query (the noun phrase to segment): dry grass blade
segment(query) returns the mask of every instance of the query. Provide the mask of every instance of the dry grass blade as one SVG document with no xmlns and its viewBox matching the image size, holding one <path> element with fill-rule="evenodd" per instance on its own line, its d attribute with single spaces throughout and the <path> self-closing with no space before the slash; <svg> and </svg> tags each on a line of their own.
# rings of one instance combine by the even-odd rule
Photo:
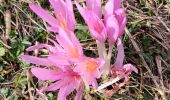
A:
<svg viewBox="0 0 170 100">
<path fill-rule="evenodd" d="M 161 94 L 163 100 L 167 100 L 165 99 L 167 98 L 165 92 L 166 94 L 165 90 L 166 92 L 164 85 L 164 83 L 162 73 L 161 59 L 161 57 L 160 56 L 156 56 L 156 58 L 155 58 L 158 70 L 158 71 L 160 78 L 161 91 L 157 91 Z"/>
<path fill-rule="evenodd" d="M 5 13 L 5 18 L 6 28 L 6 32 L 5 36 L 6 40 L 9 39 L 9 35 L 11 31 L 11 14 L 10 10 L 7 10 Z"/>
</svg>

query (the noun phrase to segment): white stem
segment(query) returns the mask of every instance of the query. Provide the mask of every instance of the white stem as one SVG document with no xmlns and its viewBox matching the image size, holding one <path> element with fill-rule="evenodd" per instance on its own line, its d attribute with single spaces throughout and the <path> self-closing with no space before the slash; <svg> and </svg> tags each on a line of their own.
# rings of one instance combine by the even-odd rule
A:
<svg viewBox="0 0 170 100">
<path fill-rule="evenodd" d="M 103 70 L 104 72 L 104 76 L 102 77 L 105 77 L 109 74 L 110 70 L 110 65 L 111 57 L 112 53 L 113 45 L 110 44 L 109 47 L 108 55 L 105 57 L 105 65 Z"/>
<path fill-rule="evenodd" d="M 106 51 L 105 44 L 100 42 L 97 40 L 96 39 L 97 46 L 99 57 L 105 59 L 106 55 L 107 55 Z"/>
</svg>

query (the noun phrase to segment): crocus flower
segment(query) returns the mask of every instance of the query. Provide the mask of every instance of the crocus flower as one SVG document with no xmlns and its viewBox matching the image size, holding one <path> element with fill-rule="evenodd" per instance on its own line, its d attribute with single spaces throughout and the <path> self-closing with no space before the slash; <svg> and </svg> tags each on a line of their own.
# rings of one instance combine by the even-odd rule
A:
<svg viewBox="0 0 170 100">
<path fill-rule="evenodd" d="M 106 4 L 104 10 L 104 20 L 107 31 L 108 38 L 110 42 L 111 43 L 117 42 L 116 41 L 118 37 L 119 39 L 122 35 L 126 25 L 127 20 L 125 12 L 125 9 L 124 8 L 120 8 L 121 2 L 121 0 L 109 0 Z"/>
<path fill-rule="evenodd" d="M 88 86 L 91 85 L 95 88 L 99 87 L 98 86 L 98 84 L 96 80 L 98 78 L 100 78 L 101 74 L 100 70 L 103 66 L 105 62 L 104 61 L 103 59 L 98 59 L 100 58 L 94 59 L 95 58 L 84 57 L 81 62 L 76 63 L 76 68 L 75 66 L 74 71 L 79 73 L 83 79 L 85 82 L 86 80 L 85 84 L 86 82 Z"/>
<path fill-rule="evenodd" d="M 87 2 L 88 6 L 83 8 L 84 7 L 79 6 L 81 5 L 79 4 L 75 1 L 75 3 L 81 15 L 84 19 L 89 28 L 90 34 L 91 32 L 92 37 L 99 41 L 103 43 L 104 41 L 105 43 L 106 37 L 106 30 L 104 24 L 100 18 L 99 16 L 101 15 L 98 14 L 100 9 L 101 12 L 101 8 L 99 7 L 98 7 L 100 4 L 101 6 L 101 1 L 99 0 L 100 1 L 94 0 L 87 0 Z M 98 4 L 93 4 L 96 2 Z M 95 5 L 98 5 L 97 8 Z"/>
<path fill-rule="evenodd" d="M 47 48 L 47 49 L 49 52 L 49 53 L 46 58 L 32 56 L 26 55 L 21 55 L 22 60 L 24 60 L 30 63 L 31 63 L 44 66 L 49 66 L 47 67 L 54 66 L 60 69 L 66 69 L 66 65 L 70 71 L 73 70 L 72 72 L 77 73 L 82 80 L 88 85 L 92 85 L 95 89 L 98 85 L 96 79 L 96 78 L 100 78 L 101 73 L 99 71 L 102 66 L 103 68 L 104 62 L 102 59 L 95 59 L 86 57 L 83 53 L 82 48 L 74 33 L 70 31 L 69 30 L 70 34 L 67 34 L 63 29 L 59 28 L 59 34 L 56 35 L 56 38 L 57 42 L 54 42 L 54 46 L 49 45 L 45 44 L 41 44 L 29 47 L 28 49 L 27 47 L 27 51 L 31 51 L 36 49 Z M 71 90 L 68 92 L 67 93 L 66 89 L 72 89 L 74 90 L 75 88 L 70 87 L 74 84 L 73 83 L 69 83 L 72 84 L 68 86 L 65 86 L 65 88 L 60 85 L 55 85 L 62 90 L 63 90 L 60 95 L 60 91 L 58 95 L 60 96 L 59 98 L 64 96 L 65 97 L 69 94 L 72 90 Z M 41 75 L 37 75 L 36 72 L 32 71 L 34 75 L 40 79 L 42 78 L 42 79 L 44 78 L 39 76 Z M 58 72 L 61 76 L 63 78 L 67 77 L 68 76 L 63 76 L 63 72 Z M 59 77 L 55 73 L 56 77 L 53 77 L 54 79 Z M 77 90 L 82 90 L 82 87 L 78 87 L 81 88 Z M 50 87 L 56 86 L 52 84 Z M 74 80 L 75 78 L 71 75 L 70 79 L 72 76 Z M 43 91 L 50 89 L 48 88 Z M 46 75 L 48 76 L 46 77 L 52 77 L 50 76 Z M 44 71 L 44 75 L 46 74 Z M 81 94 L 79 93 L 78 93 L 79 95 Z M 61 99 L 60 99 L 58 100 L 63 100 Z"/>
<path fill-rule="evenodd" d="M 72 64 L 70 63 L 74 61 L 72 60 L 78 60 L 79 57 L 84 56 L 81 45 L 75 36 L 75 34 L 71 32 L 70 33 L 70 38 L 68 35 L 64 30 L 60 29 L 58 35 L 56 35 L 56 39 L 58 43 L 54 42 L 54 46 L 49 45 L 45 44 L 41 44 L 33 46 L 30 47 L 25 50 L 30 51 L 32 51 L 36 49 L 40 49 L 46 47 L 49 52 L 49 56 L 48 54 L 46 58 L 32 56 L 28 55 L 21 55 L 22 60 L 24 60 L 30 63 L 37 64 L 37 65 L 50 66 L 54 66 L 67 65 Z"/>
<path fill-rule="evenodd" d="M 56 67 L 53 67 L 53 69 L 41 68 L 32 68 L 31 71 L 38 79 L 43 80 L 50 80 L 55 82 L 53 83 L 52 83 L 47 87 L 42 89 L 41 92 L 50 91 L 55 91 L 59 89 L 58 96 L 57 95 L 57 100 L 66 100 L 66 98 L 69 94 L 75 90 L 77 91 L 75 98 L 75 100 L 80 100 L 82 95 L 83 88 L 82 85 L 83 87 L 82 81 L 79 74 L 75 72 L 73 72 L 73 71 L 70 67 L 66 66 L 68 67 L 63 67 L 63 69 L 60 69 Z"/>
<path fill-rule="evenodd" d="M 127 64 L 123 65 L 124 55 L 124 50 L 122 42 L 120 38 L 118 38 L 117 46 L 118 50 L 118 52 L 115 64 L 112 66 L 114 66 L 111 70 L 112 75 L 115 77 L 120 77 L 125 78 L 125 81 L 126 83 L 129 79 L 129 74 L 133 71 L 136 73 L 138 73 L 138 71 L 136 67 L 135 67 L 131 64 Z"/>
<path fill-rule="evenodd" d="M 53 16 L 48 12 L 39 6 L 35 5 L 37 4 L 32 4 L 34 3 L 29 4 L 30 8 L 40 17 L 46 22 L 49 24 L 48 30 L 51 31 L 56 31 L 58 28 L 59 27 L 66 31 L 68 30 L 72 31 L 74 30 L 75 22 L 76 24 L 74 16 L 73 9 L 72 5 L 71 0 L 65 0 L 67 1 L 61 0 L 49 0 L 50 2 L 50 3 L 54 9 L 55 15 L 55 17 Z"/>
</svg>

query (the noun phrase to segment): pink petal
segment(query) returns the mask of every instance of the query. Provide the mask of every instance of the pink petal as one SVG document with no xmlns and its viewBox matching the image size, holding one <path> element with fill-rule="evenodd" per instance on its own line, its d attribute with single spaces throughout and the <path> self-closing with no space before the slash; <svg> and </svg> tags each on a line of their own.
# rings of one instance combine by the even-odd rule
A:
<svg viewBox="0 0 170 100">
<path fill-rule="evenodd" d="M 104 8 L 104 20 L 106 20 L 109 16 L 113 14 L 114 7 L 113 2 L 115 0 L 109 0 L 106 4 Z"/>
<path fill-rule="evenodd" d="M 52 46 L 45 44 L 37 44 L 39 45 L 35 45 L 30 47 L 25 50 L 30 51 L 32 51 L 36 49 L 40 49 L 45 47 L 46 48 L 51 49 L 49 48 L 54 48 Z"/>
<path fill-rule="evenodd" d="M 82 55 L 83 55 L 83 50 L 81 44 L 78 39 L 74 33 L 70 31 L 70 35 L 69 33 L 71 39 L 74 45 L 75 44 L 76 44 L 78 51 L 79 54 Z"/>
<path fill-rule="evenodd" d="M 66 0 L 65 3 L 66 1 L 66 5 L 68 9 L 69 14 L 68 17 L 69 15 L 68 20 L 68 25 L 70 30 L 73 31 L 75 27 L 76 22 L 73 10 L 73 6 L 71 0 Z"/>
<path fill-rule="evenodd" d="M 82 82 L 81 82 L 78 87 L 76 95 L 74 99 L 75 100 L 81 100 L 82 98 L 83 90 L 83 86 Z"/>
<path fill-rule="evenodd" d="M 35 13 L 45 21 L 49 23 L 48 24 L 52 25 L 50 26 L 58 27 L 57 22 L 57 20 L 46 11 L 42 8 L 32 3 L 30 3 L 29 6 Z"/>
<path fill-rule="evenodd" d="M 64 77 L 64 73 L 58 70 L 51 70 L 44 68 L 32 68 L 31 71 L 33 74 L 34 75 L 39 79 L 42 80 L 58 80 L 63 78 Z"/>
<path fill-rule="evenodd" d="M 61 87 L 58 93 L 57 100 L 66 100 L 66 95 L 65 94 L 66 88 L 62 87 L 62 89 Z"/>
<path fill-rule="evenodd" d="M 104 42 L 106 39 L 106 31 L 105 27 L 103 23 L 99 18 L 100 17 L 96 16 L 93 12 L 87 12 L 85 18 L 86 16 L 87 21 L 86 19 L 86 22 L 89 28 L 91 34 L 93 38 L 94 38 L 100 41 L 100 42 Z"/>
<path fill-rule="evenodd" d="M 52 53 L 52 54 L 60 52 L 60 53 L 64 53 L 63 49 L 56 43 L 55 42 L 55 47 L 54 47 L 50 45 L 44 44 L 40 44 L 32 46 L 26 49 L 28 51 L 32 51 L 36 49 L 40 49 L 45 48 L 50 52 L 48 53 Z"/>
<path fill-rule="evenodd" d="M 21 55 L 21 57 L 20 55 L 21 59 L 27 62 L 38 65 L 49 66 L 55 66 L 55 64 L 50 61 L 46 58 L 41 58 L 33 56 L 25 55 Z"/>
<path fill-rule="evenodd" d="M 56 32 L 57 33 L 59 31 L 58 28 L 54 27 L 47 27 L 47 31 L 52 32 Z"/>
<path fill-rule="evenodd" d="M 97 79 L 95 79 L 92 84 L 93 88 L 97 89 L 98 85 L 98 84 L 96 80 Z"/>
<path fill-rule="evenodd" d="M 122 0 L 113 0 L 114 10 L 116 10 L 120 8 Z"/>
<path fill-rule="evenodd" d="M 101 6 L 101 0 L 86 0 L 87 7 L 88 9 L 93 11 L 96 15 L 98 15 L 99 18 L 101 18 L 101 11 L 102 13 Z"/>
<path fill-rule="evenodd" d="M 66 0 L 65 2 L 62 0 L 50 0 L 50 2 L 54 9 L 56 18 L 57 18 L 59 23 L 60 21 L 65 20 L 67 22 L 67 26 L 69 29 L 69 30 L 73 31 L 74 30 L 75 20 L 73 10 L 72 4 L 70 0 Z"/>
<path fill-rule="evenodd" d="M 118 38 L 117 45 L 118 53 L 117 54 L 116 61 L 114 65 L 115 67 L 119 67 L 119 68 L 123 66 L 124 54 L 124 48 L 122 42 L 120 38 Z"/>
<path fill-rule="evenodd" d="M 64 86 L 68 83 L 62 80 L 60 80 L 50 85 L 44 89 L 43 88 L 42 92 L 49 91 L 55 91 Z"/>
<path fill-rule="evenodd" d="M 60 91 L 59 91 L 57 100 L 66 100 L 66 96 L 70 94 L 75 88 L 75 86 L 74 82 L 69 83 L 71 84 L 68 83 L 68 85 L 66 85 L 60 88 Z"/>
<path fill-rule="evenodd" d="M 71 47 L 75 47 L 74 46 L 72 42 L 65 31 L 64 30 L 60 28 L 59 30 L 59 34 L 57 36 L 56 34 L 56 39 L 59 44 L 64 48 L 68 48 L 67 49 Z"/>
<path fill-rule="evenodd" d="M 82 16 L 83 18 L 85 15 L 85 10 L 88 10 L 82 7 L 81 6 L 81 5 L 75 0 L 75 4 L 79 12 Z"/>
<path fill-rule="evenodd" d="M 104 17 L 105 21 L 110 15 L 113 15 L 114 11 L 118 9 L 119 9 L 119 8 L 121 4 L 121 0 L 108 0 L 108 1 L 105 6 L 104 9 Z"/>
<path fill-rule="evenodd" d="M 104 25 L 100 18 L 92 11 L 86 9 L 81 7 L 76 1 L 75 3 L 81 15 L 84 19 L 89 28 L 91 34 L 93 38 L 94 38 L 100 41 L 100 42 L 104 42 L 106 39 L 106 30 Z"/>
<path fill-rule="evenodd" d="M 126 71 L 130 72 L 135 71 L 133 72 L 138 73 L 138 69 L 134 66 L 131 64 L 125 64 L 123 67 L 125 70 Z"/>
<path fill-rule="evenodd" d="M 63 17 L 66 18 L 66 8 L 63 0 L 49 0 L 50 3 L 54 9 L 56 19 L 58 15 L 61 14 L 62 14 Z M 59 19 L 58 18 L 58 20 L 59 20 Z"/>
<path fill-rule="evenodd" d="M 108 39 L 109 37 L 109 41 L 112 45 L 115 41 L 116 42 L 117 39 L 119 35 L 119 24 L 117 20 L 114 15 L 110 15 L 112 16 L 108 17 L 105 23 L 107 31 Z"/>
<path fill-rule="evenodd" d="M 65 93 L 66 95 L 67 96 L 72 92 L 74 91 L 75 88 L 76 90 L 77 84 L 73 79 L 72 82 L 70 82 L 66 87 L 65 85 L 66 91 Z"/>
<path fill-rule="evenodd" d="M 69 58 L 65 55 L 61 53 L 58 53 L 54 55 L 49 55 L 48 59 L 51 63 L 55 63 L 54 64 L 59 66 L 60 67 L 62 65 L 67 65 L 71 64 L 67 61 L 69 61 Z"/>
<path fill-rule="evenodd" d="M 30 47 L 25 50 L 30 51 L 32 51 L 36 49 L 46 48 L 49 52 L 50 53 L 55 53 L 60 51 L 60 48 L 55 47 L 45 44 L 37 44 L 39 45 L 35 45 Z"/>
<path fill-rule="evenodd" d="M 119 37 L 121 37 L 125 29 L 127 21 L 126 14 L 125 13 L 125 9 L 119 9 L 115 11 L 115 14 L 117 19 L 119 23 L 120 28 Z"/>
</svg>

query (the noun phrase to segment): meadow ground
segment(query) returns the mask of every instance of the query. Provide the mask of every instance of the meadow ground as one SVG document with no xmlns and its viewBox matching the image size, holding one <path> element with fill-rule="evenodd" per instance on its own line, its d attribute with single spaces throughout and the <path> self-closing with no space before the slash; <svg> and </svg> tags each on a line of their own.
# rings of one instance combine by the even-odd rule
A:
<svg viewBox="0 0 170 100">
<path fill-rule="evenodd" d="M 125 34 L 124 35 L 123 40 L 125 48 L 125 59 L 124 63 L 131 63 L 137 67 L 139 71 L 139 74 L 131 73 L 131 78 L 129 83 L 116 93 L 114 95 L 110 95 L 113 94 L 112 88 L 107 88 L 107 92 L 105 94 L 97 93 L 90 93 L 84 92 L 84 99 L 91 100 L 105 100 L 103 99 L 113 100 L 170 100 L 170 0 L 124 0 L 123 5 L 127 10 L 128 22 Z M 42 6 L 43 8 L 52 10 L 49 5 L 48 0 L 0 0 L 0 100 L 29 100 L 33 99 L 38 100 L 39 97 L 36 94 L 37 89 L 43 86 L 46 86 L 48 82 L 39 81 L 31 75 L 30 68 L 34 66 L 20 60 L 19 55 L 25 52 L 25 48 L 31 45 L 41 43 L 48 43 L 48 38 L 53 38 L 55 33 L 48 33 L 45 28 L 46 24 L 31 11 L 28 6 L 28 2 L 35 2 Z M 85 24 L 83 20 L 75 7 L 74 11 L 76 16 L 77 24 L 75 32 L 77 36 L 83 45 L 85 54 L 89 56 L 96 56 L 97 48 L 96 50 L 95 40 L 90 37 L 89 33 Z M 44 99 L 52 100 L 56 100 L 56 92 L 49 92 L 44 95 Z M 74 92 L 69 96 L 69 100 L 74 96 Z M 116 50 L 115 48 L 113 52 L 113 57 L 115 56 Z M 32 54 L 38 55 L 37 50 Z M 103 4 L 106 2 L 103 0 Z"/>
</svg>

